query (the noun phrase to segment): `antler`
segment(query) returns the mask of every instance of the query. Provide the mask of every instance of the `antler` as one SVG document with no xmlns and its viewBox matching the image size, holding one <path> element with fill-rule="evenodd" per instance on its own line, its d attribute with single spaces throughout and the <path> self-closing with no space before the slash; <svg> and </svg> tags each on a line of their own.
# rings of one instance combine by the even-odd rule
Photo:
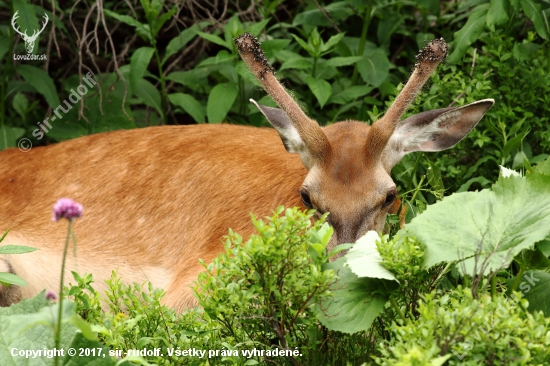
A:
<svg viewBox="0 0 550 366">
<path fill-rule="evenodd" d="M 304 142 L 311 155 L 316 159 L 322 159 L 323 155 L 330 147 L 328 140 L 318 124 L 307 116 L 295 101 L 278 81 L 274 74 L 274 70 L 269 64 L 261 48 L 257 38 L 248 33 L 245 33 L 234 40 L 236 46 L 243 60 L 251 71 L 274 101 L 278 104 L 288 117 Z"/>
<path fill-rule="evenodd" d="M 405 86 L 394 101 L 383 117 L 374 123 L 369 134 L 367 146 L 370 155 L 374 157 L 380 156 L 380 154 L 392 135 L 403 114 L 412 102 L 431 74 L 439 64 L 446 57 L 448 48 L 443 38 L 430 41 L 420 52 L 416 57 L 417 61 L 414 67 L 413 73 Z"/>
<path fill-rule="evenodd" d="M 39 35 L 45 28 L 47 24 L 49 19 L 46 13 L 45 13 L 43 17 L 44 19 L 45 17 L 45 23 L 44 21 L 42 29 L 35 35 Z M 34 37 L 34 32 L 33 35 Z"/>
<path fill-rule="evenodd" d="M 15 22 L 18 17 L 19 19 L 18 12 L 17 10 L 12 17 L 12 21 L 11 23 L 14 30 L 22 36 L 26 37 L 26 30 L 25 33 L 21 33 L 19 30 L 19 28 L 16 24 Z"/>
</svg>

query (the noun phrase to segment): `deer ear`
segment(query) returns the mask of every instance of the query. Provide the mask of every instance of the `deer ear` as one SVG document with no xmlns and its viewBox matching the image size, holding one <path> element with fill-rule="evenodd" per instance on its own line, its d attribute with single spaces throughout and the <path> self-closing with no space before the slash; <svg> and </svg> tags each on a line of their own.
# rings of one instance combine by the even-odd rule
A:
<svg viewBox="0 0 550 366">
<path fill-rule="evenodd" d="M 303 154 L 307 154 L 306 147 L 298 132 L 287 115 L 282 109 L 269 107 L 258 104 L 255 100 L 251 99 L 250 100 L 262 113 L 273 127 L 277 130 L 286 149 L 290 153 L 297 153 L 301 155 L 303 161 L 304 159 Z"/>
<path fill-rule="evenodd" d="M 444 108 L 420 113 L 404 120 L 399 123 L 384 150 L 382 158 L 385 167 L 389 171 L 405 154 L 416 151 L 439 151 L 447 149 L 455 145 L 465 137 L 494 104 L 494 99 L 485 99 L 463 106 L 455 108 Z"/>
</svg>

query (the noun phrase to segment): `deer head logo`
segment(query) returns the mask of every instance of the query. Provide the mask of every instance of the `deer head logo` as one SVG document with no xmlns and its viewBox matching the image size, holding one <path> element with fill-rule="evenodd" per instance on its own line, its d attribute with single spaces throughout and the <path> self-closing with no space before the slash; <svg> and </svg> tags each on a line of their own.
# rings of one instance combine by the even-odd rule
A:
<svg viewBox="0 0 550 366">
<path fill-rule="evenodd" d="M 18 15 L 18 11 L 16 11 L 12 18 L 12 22 L 11 23 L 14 30 L 21 35 L 22 38 L 25 43 L 25 47 L 28 53 L 30 54 L 34 48 L 36 40 L 42 31 L 43 31 L 47 24 L 49 19 L 46 13 L 44 16 L 45 21 L 41 30 L 39 31 L 34 30 L 31 36 L 27 35 L 27 29 L 22 33 L 19 28 L 16 24 L 16 20 L 19 16 Z"/>
</svg>

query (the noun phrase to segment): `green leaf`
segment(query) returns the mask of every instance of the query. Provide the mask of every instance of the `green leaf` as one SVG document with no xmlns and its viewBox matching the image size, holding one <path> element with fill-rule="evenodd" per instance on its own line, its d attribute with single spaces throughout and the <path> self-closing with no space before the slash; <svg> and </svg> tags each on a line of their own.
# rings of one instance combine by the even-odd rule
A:
<svg viewBox="0 0 550 366">
<path fill-rule="evenodd" d="M 358 278 L 345 264 L 346 258 L 341 258 L 323 266 L 323 270 L 333 269 L 340 279 L 330 288 L 334 296 L 331 299 L 323 301 L 320 306 L 317 306 L 317 319 L 330 330 L 333 330 L 351 334 L 369 329 L 376 318 L 384 309 L 389 297 L 391 290 L 384 284 L 389 283 L 396 283 L 378 279 L 366 278 Z"/>
<path fill-rule="evenodd" d="M 291 34 L 301 47 L 309 53 L 311 54 L 315 51 L 310 47 L 310 45 L 303 40 L 297 36 L 293 34 Z"/>
<path fill-rule="evenodd" d="M 12 38 L 7 35 L 3 35 L 1 36 L 0 37 L 0 59 L 3 59 L 5 54 L 8 52 L 11 46 Z"/>
<path fill-rule="evenodd" d="M 453 44 L 454 50 L 447 59 L 447 62 L 454 64 L 458 63 L 466 52 L 466 51 L 471 44 L 478 39 L 485 26 L 486 21 L 487 10 L 481 10 L 471 13 L 466 23 L 461 30 L 454 33 L 454 40 Z"/>
<path fill-rule="evenodd" d="M 141 47 L 134 52 L 131 58 L 130 63 L 130 84 L 132 91 L 136 91 L 138 87 L 139 83 L 143 76 L 147 68 L 154 53 L 154 49 L 150 47 Z"/>
<path fill-rule="evenodd" d="M 457 266 L 463 274 L 481 273 L 485 274 L 502 267 L 507 267 L 518 253 L 525 249 L 532 248 L 534 244 L 548 237 L 550 233 L 550 176 L 534 172 L 524 177 L 502 177 L 493 185 L 492 190 L 486 189 L 479 192 L 456 193 L 435 204 L 428 207 L 426 211 L 412 220 L 404 230 L 409 235 L 413 235 L 426 246 L 425 266 L 428 268 L 445 261 L 465 261 Z M 473 257 L 477 254 L 478 258 Z"/>
<path fill-rule="evenodd" d="M 536 3 L 531 0 L 521 0 L 521 5 L 523 10 L 527 16 L 532 22 L 537 32 L 543 39 L 548 40 L 550 30 L 548 25 L 548 21 L 544 13 L 542 12 L 540 4 Z"/>
<path fill-rule="evenodd" d="M 509 19 L 508 13 L 510 5 L 508 0 L 491 0 L 489 9 L 487 14 L 486 21 L 487 25 L 491 31 L 495 31 L 495 25 L 498 26 L 506 23 Z"/>
<path fill-rule="evenodd" d="M 325 65 L 331 67 L 335 67 L 346 66 L 354 64 L 363 58 L 363 56 L 352 56 L 350 57 L 335 57 L 330 59 L 326 61 Z"/>
<path fill-rule="evenodd" d="M 28 100 L 25 95 L 19 92 L 14 96 L 12 103 L 12 105 L 15 111 L 24 119 L 26 118 L 26 115 L 29 104 Z"/>
<path fill-rule="evenodd" d="M 176 6 L 169 11 L 157 18 L 152 22 L 153 28 L 153 38 L 154 36 L 155 38 L 159 31 L 168 19 L 169 20 L 176 13 L 177 9 Z"/>
<path fill-rule="evenodd" d="M 328 52 L 334 47 L 338 44 L 345 35 L 345 33 L 337 33 L 339 34 L 330 37 L 328 41 L 321 46 L 320 50 L 323 54 Z"/>
<path fill-rule="evenodd" d="M 366 54 L 359 62 L 357 66 L 360 73 L 364 81 L 370 84 L 375 87 L 379 87 L 389 74 L 390 63 L 385 54 L 383 50 L 377 49 L 370 53 L 371 54 Z"/>
<path fill-rule="evenodd" d="M 135 95 L 141 99 L 145 105 L 153 108 L 162 116 L 161 100 L 161 96 L 158 90 L 148 81 L 144 79 L 139 79 L 138 86 L 135 91 Z"/>
<path fill-rule="evenodd" d="M 279 70 L 280 71 L 287 69 L 311 69 L 313 65 L 311 61 L 305 58 L 301 57 L 297 57 L 289 60 L 283 63 Z"/>
<path fill-rule="evenodd" d="M 199 68 L 195 68 L 191 70 L 185 71 L 177 71 L 173 72 L 166 76 L 167 80 L 175 81 L 193 89 L 198 86 L 205 84 L 207 84 L 207 77 L 214 69 L 214 67 L 203 67 Z"/>
<path fill-rule="evenodd" d="M 252 25 L 247 28 L 247 31 L 251 34 L 255 36 L 258 36 L 261 31 L 263 30 L 270 20 L 272 18 L 268 18 L 256 23 L 252 23 Z M 262 47 L 263 49 L 263 45 L 262 43 Z"/>
<path fill-rule="evenodd" d="M 197 123 L 205 123 L 205 118 L 204 109 L 200 103 L 192 96 L 188 94 L 180 93 L 175 93 L 173 94 L 169 94 L 168 97 L 171 103 L 183 109 L 187 113 L 192 116 Z"/>
<path fill-rule="evenodd" d="M 50 107 L 54 109 L 60 105 L 60 101 L 54 83 L 52 79 L 45 71 L 33 66 L 28 65 L 24 64 L 21 64 L 16 67 L 16 71 L 22 76 L 24 80 L 36 89 L 39 93 L 43 95 Z"/>
<path fill-rule="evenodd" d="M 536 246 L 546 257 L 550 257 L 550 237 L 547 239 L 537 243 Z"/>
<path fill-rule="evenodd" d="M 107 9 L 103 9 L 104 13 L 111 17 L 128 25 L 132 26 L 136 28 L 136 33 L 141 37 L 146 40 L 150 42 L 152 41 L 149 25 L 147 24 L 143 24 L 131 17 L 126 15 L 121 15 L 115 12 L 111 11 Z"/>
<path fill-rule="evenodd" d="M 223 122 L 227 115 L 238 95 L 238 86 L 233 83 L 224 83 L 216 85 L 211 91 L 207 103 L 207 115 L 209 123 L 218 123 Z"/>
<path fill-rule="evenodd" d="M 426 173 L 428 180 L 428 182 L 435 194 L 437 199 L 442 199 L 445 191 L 441 174 L 440 168 L 429 160 L 427 160 L 429 166 Z"/>
<path fill-rule="evenodd" d="M 36 248 L 30 247 L 29 246 L 11 245 L 6 245 L 4 246 L 0 246 L 0 254 L 21 254 L 33 252 L 39 249 Z"/>
<path fill-rule="evenodd" d="M 196 36 L 197 25 L 193 24 L 191 27 L 181 32 L 178 36 L 174 38 L 168 43 L 162 63 L 163 65 L 169 57 L 178 52 L 188 43 Z"/>
<path fill-rule="evenodd" d="M 374 88 L 371 86 L 353 86 L 343 90 L 339 93 L 332 96 L 330 100 L 331 103 L 340 104 L 346 104 L 356 98 L 361 97 L 371 92 Z"/>
<path fill-rule="evenodd" d="M 18 139 L 24 135 L 25 131 L 24 129 L 18 127 L 0 126 L 0 151 L 11 147 L 15 147 Z"/>
<path fill-rule="evenodd" d="M 538 311 L 542 311 L 546 317 L 550 317 L 550 274 L 543 271 L 525 271 L 523 274 L 517 291 L 521 291 L 525 299 L 528 300 L 529 304 L 528 310 L 531 312 Z M 508 279 L 508 288 L 511 288 L 516 278 Z"/>
<path fill-rule="evenodd" d="M 24 286 L 28 286 L 28 285 L 25 280 L 18 276 L 14 274 L 10 273 L 0 272 L 0 283 L 6 285 L 6 284 L 13 285 Z"/>
<path fill-rule="evenodd" d="M 360 238 L 348 252 L 345 257 L 347 264 L 353 273 L 359 277 L 375 278 L 389 280 L 398 282 L 395 276 L 391 272 L 381 265 L 382 259 L 377 249 L 376 242 L 381 239 L 376 231 L 368 231 L 365 235 Z"/>
<path fill-rule="evenodd" d="M 232 45 L 228 43 L 218 36 L 211 34 L 205 33 L 200 31 L 196 31 L 197 35 L 211 42 L 219 45 L 229 49 L 231 51 L 233 50 Z"/>
<path fill-rule="evenodd" d="M 326 81 L 321 79 L 317 79 L 310 76 L 308 76 L 305 80 L 308 86 L 313 93 L 316 97 L 322 109 L 332 94 L 332 86 Z"/>
<path fill-rule="evenodd" d="M 317 8 L 299 13 L 295 16 L 292 25 L 295 26 L 306 24 L 312 26 L 334 26 L 329 19 L 327 19 L 326 13 L 328 13 L 331 20 L 335 22 L 346 18 L 354 13 L 353 9 L 346 0 L 341 2 L 334 2 L 326 6 L 323 6 L 324 12 Z"/>
<path fill-rule="evenodd" d="M 416 2 L 421 6 L 435 15 L 439 15 L 440 13 L 440 4 L 439 0 L 417 0 Z"/>
</svg>

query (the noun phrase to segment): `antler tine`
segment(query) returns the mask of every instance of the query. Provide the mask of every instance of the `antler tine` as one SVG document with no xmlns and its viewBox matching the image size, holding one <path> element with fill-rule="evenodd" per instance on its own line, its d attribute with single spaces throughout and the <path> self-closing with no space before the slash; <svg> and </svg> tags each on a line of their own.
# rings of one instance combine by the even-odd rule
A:
<svg viewBox="0 0 550 366">
<path fill-rule="evenodd" d="M 42 17 L 46 19 L 45 20 L 43 24 L 43 26 L 39 33 L 41 33 L 45 28 L 48 22 L 49 18 L 47 14 L 46 14 Z"/>
<path fill-rule="evenodd" d="M 11 23 L 14 30 L 21 35 L 27 35 L 22 33 L 21 33 L 18 26 L 17 25 L 15 21 L 19 18 L 18 13 L 18 11 L 16 11 L 13 16 L 12 18 L 12 22 Z"/>
<path fill-rule="evenodd" d="M 440 63 L 446 57 L 448 48 L 443 38 L 430 41 L 420 52 L 416 57 L 417 61 L 412 74 L 410 78 L 402 90 L 396 98 L 383 117 L 374 123 L 371 129 L 367 146 L 371 156 L 379 156 L 388 141 L 392 135 L 403 114 L 412 102 L 427 80 Z"/>
<path fill-rule="evenodd" d="M 281 108 L 289 118 L 307 147 L 309 152 L 317 159 L 322 159 L 324 154 L 329 148 L 328 140 L 323 132 L 317 123 L 306 115 L 296 102 L 279 82 L 274 74 L 274 70 L 270 65 L 261 48 L 257 38 L 248 33 L 245 33 L 235 39 L 234 41 L 241 57 L 253 74 L 260 82 L 266 91 Z"/>
</svg>

